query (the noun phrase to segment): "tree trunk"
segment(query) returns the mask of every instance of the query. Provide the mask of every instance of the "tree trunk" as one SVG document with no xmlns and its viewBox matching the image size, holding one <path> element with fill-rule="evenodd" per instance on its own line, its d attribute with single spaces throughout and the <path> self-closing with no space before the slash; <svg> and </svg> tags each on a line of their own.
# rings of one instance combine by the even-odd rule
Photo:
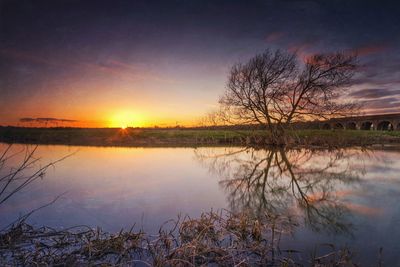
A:
<svg viewBox="0 0 400 267">
<path fill-rule="evenodd" d="M 279 146 L 283 146 L 286 144 L 285 133 L 284 129 L 281 124 L 273 124 L 275 125 L 271 125 L 270 130 L 271 137 L 270 139 L 270 143 L 273 145 Z"/>
</svg>

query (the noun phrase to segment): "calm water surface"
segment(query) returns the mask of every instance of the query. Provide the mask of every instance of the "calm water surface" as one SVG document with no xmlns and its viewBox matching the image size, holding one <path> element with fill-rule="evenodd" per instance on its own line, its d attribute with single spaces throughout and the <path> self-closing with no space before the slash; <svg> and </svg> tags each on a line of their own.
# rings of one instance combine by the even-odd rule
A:
<svg viewBox="0 0 400 267">
<path fill-rule="evenodd" d="M 47 171 L 45 176 L 18 192 L 0 206 L 0 226 L 5 226 L 20 216 L 51 201 L 57 196 L 64 194 L 54 204 L 38 211 L 29 218 L 29 223 L 39 226 L 44 225 L 62 228 L 82 224 L 101 227 L 109 231 L 115 231 L 135 225 L 149 232 L 156 232 L 162 223 L 183 213 L 194 217 L 211 209 L 246 210 L 261 218 L 265 213 L 293 218 L 299 225 L 294 231 L 293 237 L 284 240 L 282 246 L 309 253 L 316 248 L 324 251 L 328 248 L 318 244 L 330 243 L 338 247 L 348 246 L 355 251 L 360 262 L 374 267 L 378 261 L 379 248 L 383 246 L 383 257 L 388 266 L 400 266 L 400 151 L 350 149 L 335 151 L 321 151 L 301 150 L 283 151 L 259 150 L 240 148 L 116 148 L 49 146 L 39 146 L 35 154 L 40 160 L 28 173 L 47 163 L 71 153 L 75 153 Z M 22 160 L 24 146 L 15 144 L 9 153 L 15 154 L 0 171 L 4 174 Z M 0 144 L 0 151 L 4 151 L 6 144 Z"/>
</svg>

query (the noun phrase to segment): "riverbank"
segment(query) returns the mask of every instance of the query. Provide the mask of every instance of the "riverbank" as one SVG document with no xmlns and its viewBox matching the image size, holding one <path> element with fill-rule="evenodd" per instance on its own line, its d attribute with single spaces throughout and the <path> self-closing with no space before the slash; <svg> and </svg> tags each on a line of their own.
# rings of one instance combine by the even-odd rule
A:
<svg viewBox="0 0 400 267">
<path fill-rule="evenodd" d="M 327 251 L 322 244 L 310 257 L 303 252 L 284 248 L 280 241 L 290 235 L 298 223 L 289 218 L 282 218 L 265 215 L 260 218 L 256 218 L 244 213 L 235 214 L 225 211 L 218 213 L 214 212 L 204 213 L 197 219 L 192 219 L 187 216 L 168 221 L 162 226 L 157 235 L 150 235 L 140 230 L 121 231 L 114 234 L 104 232 L 100 228 L 94 229 L 87 226 L 80 226 L 59 230 L 45 227 L 35 228 L 22 221 L 16 223 L 8 229 L 0 232 L 0 265 L 5 266 L 103 266 L 233 266 L 303 266 L 308 263 L 312 266 L 353 266 L 352 253 L 347 249 L 338 249 L 332 248 Z"/>
<path fill-rule="evenodd" d="M 189 129 L 183 128 L 155 129 L 127 128 L 129 129 L 111 128 L 35 128 L 13 127 L 0 127 L 0 142 L 11 143 L 36 144 L 90 146 L 129 146 L 133 147 L 170 146 L 191 146 L 214 145 L 268 145 L 268 132 L 264 130 L 242 130 L 220 129 L 200 129 L 193 128 Z M 400 144 L 400 131 L 371 131 L 349 130 L 318 130 L 309 129 L 305 130 L 297 130 L 289 133 L 288 142 L 289 146 L 319 146 L 328 147 L 363 146 L 387 144 Z"/>
</svg>

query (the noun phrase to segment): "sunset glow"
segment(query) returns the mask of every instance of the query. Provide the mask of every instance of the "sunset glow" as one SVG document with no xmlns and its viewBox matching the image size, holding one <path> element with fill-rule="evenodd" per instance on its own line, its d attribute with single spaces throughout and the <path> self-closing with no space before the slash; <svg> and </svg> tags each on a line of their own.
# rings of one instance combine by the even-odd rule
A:
<svg viewBox="0 0 400 267">
<path fill-rule="evenodd" d="M 143 126 L 143 121 L 141 122 L 138 115 L 136 115 L 132 112 L 126 111 L 122 112 L 120 112 L 116 114 L 112 117 L 110 122 L 109 127 L 119 127 L 123 129 L 125 129 L 128 127 L 138 127 Z"/>
<path fill-rule="evenodd" d="M 364 104 L 363 111 L 370 114 L 399 112 L 400 93 L 397 86 L 399 81 L 398 54 L 398 6 L 366 5 L 361 8 L 355 3 L 348 3 L 347 12 L 342 12 L 341 6 L 325 2 L 312 4 L 299 2 L 298 8 L 291 8 L 284 3 L 263 1 L 245 4 L 238 0 L 237 4 L 212 2 L 206 5 L 199 1 L 186 1 L 156 8 L 146 2 L 135 1 L 122 5 L 111 3 L 93 4 L 89 1 L 76 2 L 72 6 L 66 1 L 42 1 L 30 4 L 17 1 L 6 1 L 1 7 L 0 22 L 2 26 L 0 34 L 6 41 L 0 43 L 0 125 L 36 126 L 113 127 L 194 126 L 198 120 L 218 104 L 218 99 L 226 88 L 227 74 L 233 63 L 246 61 L 250 57 L 268 48 L 296 51 L 300 60 L 313 53 L 340 51 L 357 51 L 363 68 L 346 97 Z M 21 118 L 56 118 L 59 122 L 54 121 L 47 123 L 21 122 Z M 377 11 L 385 15 L 383 20 L 376 21 L 363 9 Z M 347 27 L 338 26 L 337 21 L 342 21 Z M 227 8 L 227 12 L 214 12 Z M 339 18 L 331 14 L 341 14 Z"/>
</svg>

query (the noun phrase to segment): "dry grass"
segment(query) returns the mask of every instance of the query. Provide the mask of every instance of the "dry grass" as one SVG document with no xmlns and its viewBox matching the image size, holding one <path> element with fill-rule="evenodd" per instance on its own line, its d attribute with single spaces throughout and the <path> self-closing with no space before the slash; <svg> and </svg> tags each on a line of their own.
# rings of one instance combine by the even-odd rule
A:
<svg viewBox="0 0 400 267">
<path fill-rule="evenodd" d="M 254 218 L 245 213 L 235 214 L 225 211 L 219 213 L 213 212 L 205 213 L 196 219 L 185 217 L 169 221 L 161 227 L 157 235 L 149 235 L 141 231 L 123 231 L 113 234 L 83 226 L 60 230 L 56 230 L 48 227 L 34 228 L 22 221 L 14 225 L 0 234 L 0 266 L 7 266 L 144 266 L 301 266 L 296 255 L 295 251 L 282 249 L 280 241 L 282 237 L 290 234 L 295 226 L 292 221 L 284 218 L 270 217 L 266 215 L 262 218 Z M 333 250 L 328 255 L 315 255 L 301 263 L 313 266 L 352 266 L 350 253 L 346 250 Z"/>
</svg>

